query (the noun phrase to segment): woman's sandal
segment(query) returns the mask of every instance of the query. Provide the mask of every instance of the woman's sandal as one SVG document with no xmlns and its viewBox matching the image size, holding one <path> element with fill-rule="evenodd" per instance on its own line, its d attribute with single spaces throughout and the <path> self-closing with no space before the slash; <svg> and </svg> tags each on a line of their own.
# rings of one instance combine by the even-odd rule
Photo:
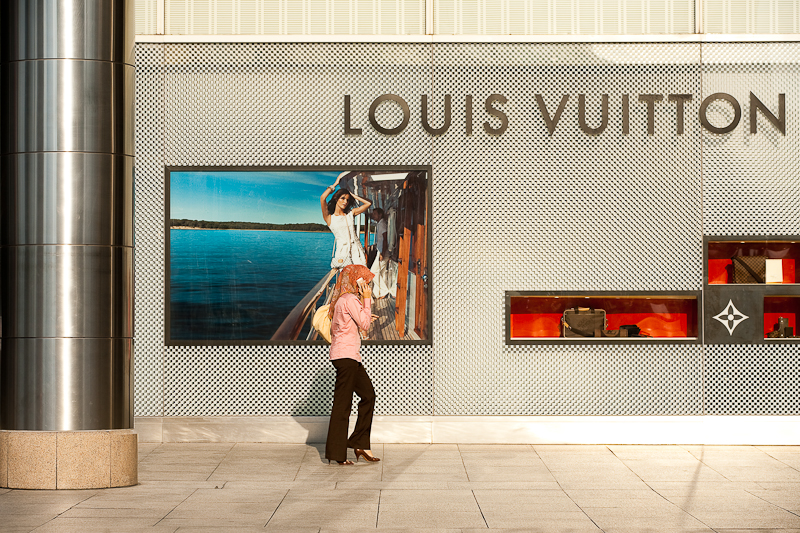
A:
<svg viewBox="0 0 800 533">
<path fill-rule="evenodd" d="M 358 462 L 360 457 L 364 457 L 365 460 L 369 462 L 379 462 L 381 459 L 368 454 L 365 450 L 361 449 L 354 449 L 355 456 L 356 458 L 356 462 Z"/>
<path fill-rule="evenodd" d="M 339 465 L 343 466 L 350 465 L 354 465 L 354 463 L 353 462 L 349 460 L 344 460 L 346 461 L 334 461 Z M 329 460 L 329 464 L 333 463 L 331 462 L 333 461 Z"/>
</svg>

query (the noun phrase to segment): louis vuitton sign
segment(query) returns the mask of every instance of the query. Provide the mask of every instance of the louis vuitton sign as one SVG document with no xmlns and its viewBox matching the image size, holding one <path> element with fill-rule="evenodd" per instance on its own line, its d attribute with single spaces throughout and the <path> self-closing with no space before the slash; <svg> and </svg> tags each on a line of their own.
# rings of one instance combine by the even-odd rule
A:
<svg viewBox="0 0 800 533">
<path fill-rule="evenodd" d="M 587 116 L 588 101 L 585 94 L 564 94 L 559 101 L 548 101 L 540 94 L 535 94 L 536 104 L 547 132 L 551 137 L 558 130 L 564 110 L 570 105 L 577 105 L 577 120 L 580 130 L 589 136 L 601 135 L 612 121 L 620 121 L 623 136 L 630 133 L 632 104 L 642 106 L 646 113 L 646 126 L 648 135 L 655 135 L 656 106 L 667 106 L 675 118 L 675 134 L 680 135 L 684 134 L 685 104 L 694 100 L 694 94 L 646 94 L 632 95 L 624 94 L 618 97 L 614 107 L 618 112 L 616 116 L 610 116 L 610 98 L 608 94 L 602 94 L 599 100 L 590 104 L 599 107 L 600 119 L 591 124 Z M 362 135 L 366 122 L 376 131 L 385 135 L 394 136 L 402 134 L 411 122 L 412 112 L 408 103 L 403 97 L 393 94 L 385 94 L 373 99 L 366 118 L 352 116 L 350 95 L 344 95 L 344 134 L 356 136 Z M 725 134 L 734 130 L 740 123 L 742 116 L 742 104 L 728 93 L 714 93 L 703 99 L 698 110 L 698 120 L 704 129 L 714 134 Z M 509 128 L 510 118 L 503 107 L 509 100 L 501 94 L 491 94 L 484 100 L 476 115 L 472 95 L 464 95 L 464 134 L 472 136 L 475 119 L 488 135 L 500 136 Z M 777 94 L 777 112 L 773 112 L 775 101 L 771 103 L 772 109 L 750 91 L 748 105 L 750 134 L 757 134 L 759 114 L 783 136 L 786 130 L 785 94 Z M 443 101 L 444 119 L 438 124 L 431 124 L 428 96 L 421 94 L 418 111 L 419 123 L 428 134 L 434 136 L 446 134 L 451 126 L 453 106 L 452 94 L 445 94 Z M 399 123 L 391 124 L 380 123 L 376 112 L 383 105 L 394 105 L 400 107 L 402 118 Z M 714 125 L 708 120 L 708 109 L 711 104 L 718 101 L 728 109 L 725 118 L 728 124 Z"/>
</svg>

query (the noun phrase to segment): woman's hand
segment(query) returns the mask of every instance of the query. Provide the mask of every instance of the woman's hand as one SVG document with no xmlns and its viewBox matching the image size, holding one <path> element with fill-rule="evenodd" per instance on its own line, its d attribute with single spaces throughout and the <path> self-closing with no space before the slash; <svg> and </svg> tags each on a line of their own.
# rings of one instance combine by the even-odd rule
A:
<svg viewBox="0 0 800 533">
<path fill-rule="evenodd" d="M 330 226 L 330 213 L 328 212 L 327 201 L 328 196 L 335 191 L 336 187 L 339 183 L 341 179 L 342 175 L 340 174 L 335 181 L 333 185 L 329 186 L 325 189 L 320 197 L 320 204 L 323 218 L 326 224 L 326 225 Z"/>
<path fill-rule="evenodd" d="M 354 199 L 361 203 L 361 205 L 357 207 L 352 210 L 352 215 L 357 216 L 367 211 L 372 204 L 369 200 L 359 197 L 354 194 L 350 194 Z"/>
<path fill-rule="evenodd" d="M 372 299 L 372 290 L 369 284 L 366 281 L 362 280 L 358 283 L 359 291 L 363 299 Z"/>
</svg>

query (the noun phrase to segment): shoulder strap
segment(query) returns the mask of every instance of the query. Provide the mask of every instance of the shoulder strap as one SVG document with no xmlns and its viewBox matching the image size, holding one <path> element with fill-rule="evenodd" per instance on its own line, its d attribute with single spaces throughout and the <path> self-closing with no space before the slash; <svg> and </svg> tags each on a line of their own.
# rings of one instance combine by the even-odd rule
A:
<svg viewBox="0 0 800 533">
<path fill-rule="evenodd" d="M 741 257 L 737 256 L 732 258 L 732 261 L 736 261 L 759 283 L 765 283 L 765 280 L 759 275 L 748 265 L 743 261 Z"/>
</svg>

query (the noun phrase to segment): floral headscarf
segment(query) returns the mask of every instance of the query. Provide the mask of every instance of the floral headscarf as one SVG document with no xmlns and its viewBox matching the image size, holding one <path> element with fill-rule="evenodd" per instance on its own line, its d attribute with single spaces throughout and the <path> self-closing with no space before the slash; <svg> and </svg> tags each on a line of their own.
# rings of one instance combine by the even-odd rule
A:
<svg viewBox="0 0 800 533">
<path fill-rule="evenodd" d="M 358 284 L 355 282 L 360 278 L 369 283 L 373 279 L 374 275 L 366 266 L 360 265 L 348 265 L 339 272 L 337 281 L 331 299 L 328 315 L 332 320 L 335 307 L 339 298 L 344 294 L 348 293 L 352 294 L 359 295 Z"/>
</svg>

